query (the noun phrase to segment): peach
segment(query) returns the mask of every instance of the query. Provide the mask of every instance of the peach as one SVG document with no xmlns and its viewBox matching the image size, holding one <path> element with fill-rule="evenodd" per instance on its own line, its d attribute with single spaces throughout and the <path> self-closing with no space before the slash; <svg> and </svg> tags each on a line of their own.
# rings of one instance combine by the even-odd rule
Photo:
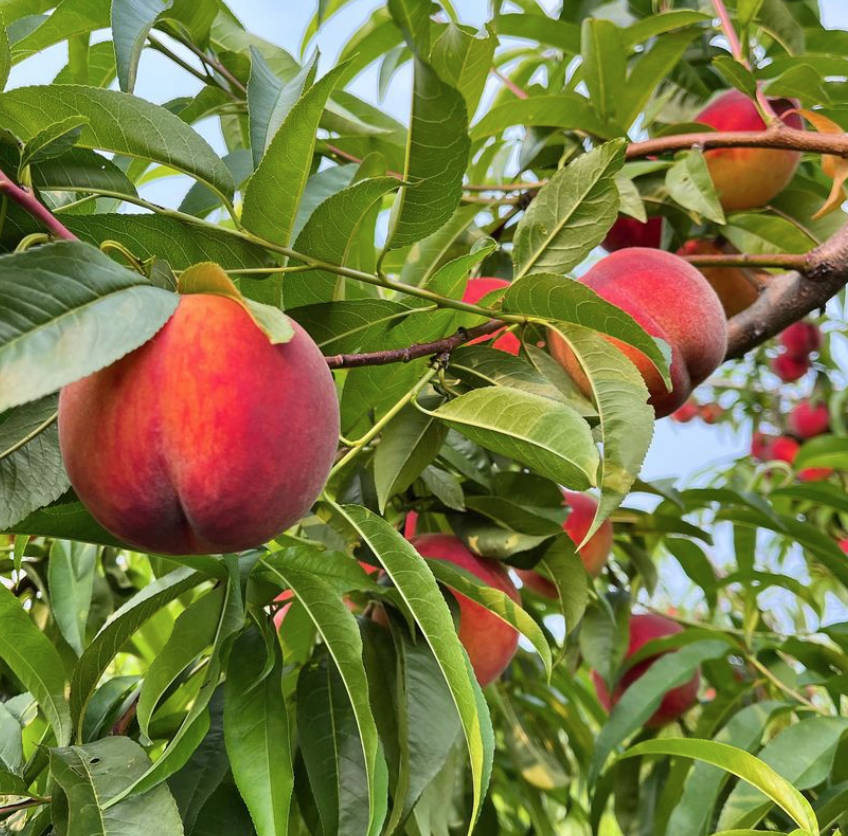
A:
<svg viewBox="0 0 848 836">
<path fill-rule="evenodd" d="M 799 443 L 793 439 L 787 436 L 780 436 L 774 440 L 769 451 L 771 459 L 792 464 L 800 448 Z"/>
<path fill-rule="evenodd" d="M 707 151 L 704 156 L 722 205 L 727 211 L 738 211 L 763 207 L 787 186 L 793 177 L 801 158 L 801 152 L 788 150 L 759 148 L 721 148 Z M 696 121 L 710 126 L 718 131 L 764 131 L 766 126 L 753 101 L 741 92 L 732 89 L 718 97 L 696 116 Z M 799 113 L 786 113 L 799 105 L 788 99 L 769 99 L 773 110 L 789 128 L 803 130 L 803 121 Z"/>
<path fill-rule="evenodd" d="M 785 383 L 793 382 L 798 380 L 805 375 L 810 368 L 811 364 L 808 356 L 806 355 L 796 357 L 787 353 L 782 353 L 771 360 L 770 365 L 771 370 Z"/>
<path fill-rule="evenodd" d="M 509 281 L 494 277 L 470 278 L 461 301 L 471 304 L 475 304 L 484 296 L 489 293 L 509 286 Z M 492 347 L 514 355 L 519 355 L 521 344 L 519 338 L 511 331 L 499 337 L 493 342 Z M 491 335 L 471 340 L 468 345 L 485 342 L 491 339 Z"/>
<path fill-rule="evenodd" d="M 700 683 L 700 671 L 696 671 L 688 682 L 666 692 L 659 707 L 645 725 L 650 728 L 658 728 L 680 717 L 695 704 Z M 629 658 L 636 654 L 643 645 L 652 640 L 680 633 L 683 629 L 675 622 L 656 614 L 631 615 L 629 643 L 625 658 Z M 624 673 L 611 697 L 603 680 L 597 672 L 592 673 L 598 699 L 607 711 L 616 705 L 625 691 L 645 673 L 663 653 L 641 660 Z"/>
<path fill-rule="evenodd" d="M 657 248 L 661 247 L 663 222 L 661 217 L 651 217 L 645 223 L 627 216 L 621 215 L 612 226 L 602 244 L 605 249 L 610 252 L 632 247 Z"/>
<path fill-rule="evenodd" d="M 750 306 L 759 297 L 757 288 L 744 269 L 735 267 L 699 267 L 699 269 L 717 294 L 728 319 Z M 718 255 L 724 253 L 713 242 L 701 240 L 691 240 L 678 250 L 678 255 Z"/>
<path fill-rule="evenodd" d="M 700 415 L 700 408 L 698 404 L 692 401 L 687 401 L 673 413 L 670 416 L 672 420 L 681 423 L 688 423 Z"/>
<path fill-rule="evenodd" d="M 794 434 L 803 439 L 808 439 L 827 432 L 830 422 L 830 416 L 828 406 L 821 402 L 802 401 L 791 410 L 788 421 L 790 427 Z"/>
<path fill-rule="evenodd" d="M 712 425 L 718 422 L 724 413 L 724 409 L 717 403 L 708 403 L 701 406 L 699 415 L 705 424 Z"/>
<path fill-rule="evenodd" d="M 182 297 L 172 318 L 150 341 L 117 362 L 62 389 L 59 406 L 60 445 L 70 480 L 77 494 L 99 523 L 121 540 L 144 551 L 174 554 L 235 552 L 260 545 L 299 521 L 309 510 L 324 486 L 336 452 L 339 432 L 339 411 L 334 382 L 323 355 L 307 333 L 295 323 L 292 341 L 274 346 L 239 303 L 223 296 L 198 294 Z"/>
<path fill-rule="evenodd" d="M 794 358 L 805 359 L 809 354 L 819 350 L 822 342 L 821 330 L 815 324 L 801 321 L 794 323 L 783 330 L 779 336 L 780 345 L 786 349 L 786 353 Z"/>
<path fill-rule="evenodd" d="M 848 554 L 848 538 L 844 538 L 837 541 L 840 548 L 844 553 Z"/>
<path fill-rule="evenodd" d="M 637 349 L 610 338 L 639 369 L 650 392 L 650 401 L 658 418 L 671 414 L 687 400 L 695 386 L 707 378 L 724 359 L 727 341 L 726 318 L 718 297 L 699 271 L 677 256 L 663 251 L 643 248 L 629 248 L 613 253 L 595 264 L 580 280 L 609 302 L 629 313 L 651 336 L 662 338 L 670 345 L 672 353 L 671 373 L 672 389 L 668 392 L 660 375 L 649 360 Z M 585 395 L 590 396 L 589 382 L 565 341 L 550 331 L 550 352 L 572 377 Z"/>
<path fill-rule="evenodd" d="M 590 528 L 597 509 L 597 502 L 591 495 L 569 491 L 563 491 L 563 504 L 571 509 L 563 525 L 564 530 L 576 545 L 581 542 Z M 588 574 L 596 578 L 605 566 L 612 550 L 613 536 L 613 527 L 611 521 L 607 518 L 597 531 L 579 551 L 579 556 Z M 516 573 L 526 586 L 544 597 L 557 598 L 556 586 L 549 580 L 534 570 L 525 570 L 515 569 Z"/>
<path fill-rule="evenodd" d="M 751 456 L 761 461 L 767 461 L 773 459 L 773 446 L 775 439 L 761 432 L 755 432 L 752 437 L 751 448 Z"/>
<path fill-rule="evenodd" d="M 458 636 L 466 650 L 479 683 L 484 687 L 497 679 L 509 664 L 517 649 L 519 636 L 515 629 L 481 605 L 460 594 L 453 593 L 458 603 L 460 614 Z M 476 575 L 484 583 L 505 593 L 519 604 L 520 596 L 503 565 L 497 561 L 477 556 L 470 552 L 458 538 L 444 534 L 424 534 L 410 539 L 411 543 L 422 556 L 449 562 Z"/>
</svg>

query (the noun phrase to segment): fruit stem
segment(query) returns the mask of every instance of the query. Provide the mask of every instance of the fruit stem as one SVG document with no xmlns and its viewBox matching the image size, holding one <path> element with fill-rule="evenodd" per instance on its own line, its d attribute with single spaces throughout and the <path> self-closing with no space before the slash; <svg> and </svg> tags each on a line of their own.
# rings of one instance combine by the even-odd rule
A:
<svg viewBox="0 0 848 836">
<path fill-rule="evenodd" d="M 375 438 L 396 415 L 407 405 L 414 400 L 432 378 L 439 372 L 440 364 L 434 362 L 427 371 L 406 394 L 359 439 L 353 442 L 353 446 L 333 467 L 327 479 L 328 483 L 351 461 L 360 454 L 366 445 Z"/>
<path fill-rule="evenodd" d="M 52 236 L 66 240 L 77 240 L 76 236 L 72 233 L 37 199 L 33 193 L 16 184 L 0 169 L 0 192 L 19 205 L 28 213 L 47 228 Z"/>
<path fill-rule="evenodd" d="M 724 0 L 713 0 L 713 5 L 717 15 L 721 23 L 721 27 L 730 47 L 734 59 L 750 70 L 750 65 L 743 51 L 741 43 L 737 35 L 724 2 Z"/>
</svg>

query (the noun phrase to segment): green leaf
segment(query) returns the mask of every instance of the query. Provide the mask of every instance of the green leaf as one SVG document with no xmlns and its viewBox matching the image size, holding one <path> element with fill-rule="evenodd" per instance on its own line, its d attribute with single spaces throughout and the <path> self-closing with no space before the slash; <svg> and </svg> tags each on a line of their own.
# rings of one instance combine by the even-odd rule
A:
<svg viewBox="0 0 848 836">
<path fill-rule="evenodd" d="M 426 60 L 430 53 L 430 17 L 438 7 L 430 0 L 388 0 L 388 9 L 396 25 L 403 35 L 409 46 L 418 57 Z"/>
<path fill-rule="evenodd" d="M 812 467 L 828 467 L 841 470 L 848 469 L 848 439 L 839 436 L 825 435 L 807 441 L 802 445 L 793 463 L 793 467 L 797 470 Z"/>
<path fill-rule="evenodd" d="M 198 217 L 204 217 L 221 206 L 219 197 L 202 183 L 195 183 L 187 193 L 179 207 L 180 212 Z M 224 156 L 222 160 L 230 171 L 237 189 L 240 189 L 253 173 L 253 162 L 250 150 L 243 148 L 239 148 Z"/>
<path fill-rule="evenodd" d="M 432 68 L 417 58 L 415 64 L 411 125 L 408 138 L 404 176 L 405 184 L 398 195 L 393 214 L 393 223 L 386 249 L 402 247 L 420 241 L 433 233 L 450 220 L 462 197 L 462 182 L 470 152 L 470 141 L 468 135 L 468 114 L 464 98 L 455 88 L 443 82 Z"/>
<path fill-rule="evenodd" d="M 624 140 L 615 140 L 579 157 L 567 166 L 554 174 L 533 200 L 516 228 L 514 251 L 515 280 L 535 272 L 563 273 L 580 263 L 590 251 L 602 241 L 617 216 L 619 199 L 614 177 L 624 163 Z"/>
<path fill-rule="evenodd" d="M 258 167 L 272 140 L 298 100 L 311 85 L 317 66 L 317 52 L 301 71 L 284 83 L 273 71 L 256 47 L 251 47 L 251 72 L 248 84 L 248 109 L 250 124 L 251 146 L 254 168 Z"/>
<path fill-rule="evenodd" d="M 618 109 L 621 92 L 625 85 L 627 57 L 619 28 L 610 20 L 588 18 L 583 21 L 581 32 L 582 75 L 589 92 L 590 99 L 601 118 L 607 120 L 614 118 Z"/>
<path fill-rule="evenodd" d="M 175 622 L 170 636 L 166 644 L 153 660 L 145 674 L 137 709 L 137 719 L 142 733 L 149 736 L 149 726 L 152 715 L 161 698 L 185 669 L 209 647 L 213 644 L 220 620 L 224 601 L 224 587 L 218 587 L 196 600 L 179 615 Z"/>
<path fill-rule="evenodd" d="M 110 160 L 102 155 L 90 150 L 75 147 L 64 152 L 60 157 L 43 160 L 33 164 L 31 172 L 33 184 L 42 190 L 79 192 L 89 194 L 104 191 L 133 196 L 137 195 L 136 188 L 123 171 Z"/>
<path fill-rule="evenodd" d="M 354 714 L 363 752 L 368 789 L 369 809 L 367 832 L 370 836 L 379 832 L 382 827 L 387 809 L 388 776 L 376 726 L 368 699 L 368 685 L 362 660 L 362 641 L 355 618 L 345 604 L 328 583 L 319 577 L 291 568 L 287 561 L 278 561 L 273 564 L 266 563 L 291 590 L 310 615 L 340 674 Z"/>
<path fill-rule="evenodd" d="M 603 333 L 638 349 L 651 360 L 670 387 L 668 368 L 670 361 L 670 351 L 665 343 L 646 334 L 630 315 L 600 297 L 585 284 L 551 273 L 537 273 L 512 284 L 504 296 L 503 307 L 505 312 L 539 317 L 554 322 L 566 322 Z"/>
<path fill-rule="evenodd" d="M 465 99 L 467 114 L 473 115 L 479 104 L 492 64 L 497 38 L 488 30 L 483 37 L 479 37 L 452 23 L 446 27 L 433 46 L 430 60 L 433 68 L 442 80 L 459 91 Z"/>
<path fill-rule="evenodd" d="M 713 59 L 712 63 L 715 68 L 729 84 L 752 99 L 756 97 L 757 89 L 757 81 L 752 72 L 742 64 L 729 56 L 722 55 Z"/>
<path fill-rule="evenodd" d="M 545 552 L 538 566 L 546 570 L 548 579 L 556 586 L 560 610 L 565 620 L 565 634 L 570 634 L 581 621 L 586 610 L 589 598 L 589 578 L 571 540 L 566 534 L 557 538 Z M 563 642 L 562 656 L 558 661 L 563 661 L 567 646 Z"/>
<path fill-rule="evenodd" d="M 17 522 L 10 524 L 8 530 L 14 533 L 74 540 L 101 545 L 120 547 L 125 546 L 120 541 L 100 526 L 80 502 L 69 502 L 40 508 Z M 55 440 L 56 446 L 55 454 L 61 466 L 61 457 L 58 450 L 58 435 Z"/>
<path fill-rule="evenodd" d="M 663 33 L 703 23 L 709 24 L 713 20 L 712 15 L 704 12 L 680 9 L 668 11 L 661 14 L 651 14 L 632 24 L 623 32 L 625 43 L 629 46 L 637 45 Z"/>
<path fill-rule="evenodd" d="M 339 65 L 314 84 L 291 109 L 267 147 L 265 154 L 245 190 L 242 218 L 245 227 L 266 240 L 285 245 L 289 243 L 298 207 L 309 175 L 319 122 L 330 94 L 339 82 L 345 65 Z"/>
<path fill-rule="evenodd" d="M 131 94 L 135 86 L 139 60 L 148 35 L 158 17 L 172 6 L 174 0 L 112 0 L 111 8 L 112 33 L 120 90 Z"/>
<path fill-rule="evenodd" d="M 666 692 L 687 682 L 701 663 L 726 655 L 729 649 L 727 642 L 706 640 L 686 645 L 655 660 L 643 675 L 626 689 L 616 705 L 597 739 L 590 771 L 590 775 L 597 778 L 611 752 L 629 736 L 642 727 L 659 706 Z"/>
<path fill-rule="evenodd" d="M 391 324 L 409 315 L 411 308 L 397 302 L 381 299 L 360 299 L 299 307 L 290 311 L 293 318 L 309 333 L 325 354 L 353 352 L 361 348 L 376 347 Z"/>
<path fill-rule="evenodd" d="M 486 705 L 458 639 L 449 609 L 426 563 L 407 540 L 388 523 L 361 506 L 346 505 L 337 509 L 376 556 L 408 607 L 437 660 L 459 714 L 470 758 L 473 790 L 473 801 L 470 813 L 469 836 L 487 790 L 491 769 L 494 740 Z"/>
<path fill-rule="evenodd" d="M 58 444 L 57 415 L 57 400 L 55 396 L 49 396 L 0 415 L 0 530 L 9 529 L 37 509 L 59 498 L 69 487 Z"/>
<path fill-rule="evenodd" d="M 759 753 L 759 759 L 799 791 L 813 788 L 825 781 L 830 773 L 839 743 L 848 728 L 848 719 L 837 717 L 811 717 L 785 729 L 775 736 Z M 766 798 L 760 790 L 748 784 L 739 783 L 724 803 L 718 825 L 720 829 L 747 828 L 755 827 L 767 813 L 775 799 L 770 796 Z M 796 820 L 798 824 L 803 826 L 804 822 Z"/>
<path fill-rule="evenodd" d="M 4 586 L 0 586 L 0 657 L 18 678 L 26 689 L 34 696 L 51 727 L 58 743 L 65 744 L 70 740 L 72 730 L 71 719 L 65 697 L 64 665 L 57 651 L 45 635 L 38 629 L 13 593 Z"/>
<path fill-rule="evenodd" d="M 712 764 L 733 774 L 760 790 L 789 815 L 805 834 L 817 834 L 819 830 L 815 815 L 808 801 L 797 789 L 766 764 L 749 753 L 730 745 L 713 741 L 690 739 L 667 739 L 646 741 L 631 748 L 620 757 L 625 758 L 652 755 L 666 755 L 686 757 Z"/>
<path fill-rule="evenodd" d="M 799 254 L 808 252 L 811 247 L 816 245 L 817 241 L 803 231 L 800 226 L 785 218 L 767 214 L 749 213 L 737 213 L 730 216 L 727 225 L 722 229 L 723 234 L 739 251 L 754 254 L 773 254 L 786 252 Z"/>
<path fill-rule="evenodd" d="M 150 286 L 145 278 L 121 266 L 89 245 L 73 242 L 60 242 L 21 253 L 0 257 L 0 298 L 4 298 L 4 309 L 0 319 L 0 411 L 41 397 L 64 385 L 104 367 L 144 343 L 158 331 L 176 308 L 177 296 Z"/>
<path fill-rule="evenodd" d="M 460 568 L 452 566 L 444 561 L 428 559 L 427 564 L 437 580 L 456 592 L 481 605 L 525 636 L 540 656 L 546 672 L 549 677 L 553 665 L 550 648 L 543 632 L 530 615 L 508 595 L 500 590 L 487 586 L 472 574 Z"/>
<path fill-rule="evenodd" d="M 703 762 L 695 763 L 687 778 L 683 793 L 670 818 L 666 832 L 668 836 L 677 833 L 705 833 L 713 818 L 713 809 L 721 793 L 731 776 L 727 772 Z M 717 742 L 729 744 L 749 752 L 755 751 L 760 745 L 768 723 L 777 711 L 788 709 L 786 704 L 773 701 L 764 702 L 747 706 L 734 715 L 713 739 Z"/>
<path fill-rule="evenodd" d="M 98 29 L 109 28 L 109 12 L 108 3 L 95 0 L 65 0 L 59 3 L 53 2 L 42 4 L 29 3 L 24 14 L 31 15 L 58 6 L 50 16 L 43 18 L 43 22 L 23 37 L 11 37 L 13 63 L 18 63 L 22 60 L 37 53 L 54 44 L 68 40 L 77 35 L 83 35 Z M 9 23 L 22 15 L 4 7 L 3 13 Z"/>
<path fill-rule="evenodd" d="M 471 128 L 470 135 L 472 142 L 497 134 L 515 125 L 551 127 L 566 130 L 583 130 L 604 138 L 613 138 L 621 131 L 614 126 L 601 120 L 587 99 L 575 93 L 535 95 L 524 99 L 514 99 L 494 106 Z"/>
<path fill-rule="evenodd" d="M 589 382 L 598 411 L 603 454 L 600 479 L 601 495 L 595 518 L 578 547 L 589 541 L 603 522 L 621 503 L 629 493 L 640 471 L 653 437 L 655 418 L 654 410 L 648 403 L 649 394 L 641 374 L 635 366 L 621 351 L 600 335 L 586 328 L 572 325 L 567 327 L 553 326 L 572 351 Z"/>
<path fill-rule="evenodd" d="M 595 484 L 599 458 L 588 424 L 572 408 L 540 396 L 517 390 L 505 390 L 500 387 L 486 387 L 469 392 L 440 406 L 434 414 L 448 425 L 482 446 L 527 465 L 540 474 L 576 490 L 583 490 Z"/>
<path fill-rule="evenodd" d="M 362 226 L 372 210 L 387 193 L 397 188 L 398 181 L 390 176 L 363 180 L 330 196 L 315 209 L 296 240 L 294 250 L 332 264 L 346 265 L 359 242 L 360 236 L 366 232 Z M 283 282 L 284 307 L 289 308 L 344 298 L 344 279 L 336 274 L 316 269 L 287 276 Z"/>
<path fill-rule="evenodd" d="M 83 654 L 85 643 L 85 632 L 91 604 L 98 549 L 93 545 L 57 540 L 52 544 L 48 566 L 48 580 L 51 611 L 63 636 L 79 657 Z"/>
<path fill-rule="evenodd" d="M 0 90 L 4 89 L 8 81 L 12 60 L 8 33 L 3 21 L 2 13 L 0 13 Z"/>
<path fill-rule="evenodd" d="M 297 686 L 300 748 L 324 831 L 342 836 L 357 836 L 374 831 L 369 828 L 369 806 L 367 792 L 367 769 L 361 749 L 356 743 L 358 732 L 355 715 L 339 671 L 325 653 L 301 670 Z"/>
<path fill-rule="evenodd" d="M 273 642 L 273 667 L 267 672 L 266 658 L 268 646 L 257 630 L 251 630 L 240 636 L 233 648 L 227 672 L 224 723 L 226 745 L 237 786 L 248 807 L 258 836 L 282 836 L 288 832 L 288 818 L 294 780 L 288 712 L 281 685 L 282 663 L 278 642 Z M 301 711 L 308 711 L 308 704 L 301 704 Z"/>
<path fill-rule="evenodd" d="M 149 831 L 151 823 L 155 822 L 156 833 L 165 836 L 182 836 L 184 830 L 175 801 L 166 786 L 160 786 L 145 795 L 132 797 L 108 809 L 103 806 L 104 800 L 115 796 L 150 766 L 150 759 L 138 743 L 125 736 L 112 736 L 92 743 L 50 750 L 50 767 L 52 776 L 61 788 L 61 803 L 66 804 L 69 816 L 66 836 L 128 836 Z M 54 813 L 59 800 L 54 795 Z"/>
<path fill-rule="evenodd" d="M 427 466 L 433 462 L 446 436 L 447 429 L 432 416 L 424 414 L 410 406 L 402 410 L 389 424 L 383 432 L 374 457 L 374 474 L 379 506 L 382 513 L 389 498 L 395 494 L 405 491 Z"/>
<path fill-rule="evenodd" d="M 725 224 L 725 216 L 717 195 L 703 154 L 698 150 L 692 150 L 682 155 L 667 172 L 665 180 L 669 195 L 683 207 L 718 224 Z"/>
<path fill-rule="evenodd" d="M 85 711 L 100 678 L 127 640 L 162 607 L 206 579 L 187 565 L 157 579 L 145 587 L 116 611 L 99 632 L 80 659 L 75 668 L 71 685 L 70 711 L 78 730 L 77 737 L 82 740 L 82 727 Z"/>
<path fill-rule="evenodd" d="M 77 142 L 80 147 L 104 150 L 155 161 L 185 173 L 205 183 L 226 201 L 233 195 L 234 186 L 230 173 L 209 145 L 190 126 L 164 108 L 122 92 L 75 85 L 53 85 L 22 87 L 0 94 L 0 119 L 5 128 L 27 142 L 46 126 L 73 117 L 88 119 Z"/>
<path fill-rule="evenodd" d="M 499 35 L 530 40 L 556 48 L 571 56 L 580 54 L 581 47 L 580 28 L 574 24 L 543 15 L 525 14 L 499 14 L 495 20 Z"/>
<path fill-rule="evenodd" d="M 21 152 L 20 170 L 33 163 L 39 163 L 60 156 L 73 147 L 80 137 L 83 127 L 87 122 L 86 117 L 76 116 L 71 116 L 61 121 L 50 124 L 27 142 Z"/>
</svg>

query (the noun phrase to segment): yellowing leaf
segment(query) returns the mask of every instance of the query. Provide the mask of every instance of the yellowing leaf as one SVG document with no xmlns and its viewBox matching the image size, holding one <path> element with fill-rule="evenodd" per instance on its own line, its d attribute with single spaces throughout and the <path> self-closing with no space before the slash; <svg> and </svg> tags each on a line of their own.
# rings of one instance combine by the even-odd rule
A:
<svg viewBox="0 0 848 836">
<path fill-rule="evenodd" d="M 833 180 L 831 192 L 824 204 L 813 216 L 814 221 L 838 209 L 846 198 L 844 185 L 848 177 L 848 159 L 832 155 L 822 155 L 822 168 L 824 173 Z M 803 116 L 815 127 L 818 132 L 827 133 L 843 133 L 842 127 L 836 123 L 819 113 L 808 109 L 801 109 L 797 111 Z"/>
</svg>

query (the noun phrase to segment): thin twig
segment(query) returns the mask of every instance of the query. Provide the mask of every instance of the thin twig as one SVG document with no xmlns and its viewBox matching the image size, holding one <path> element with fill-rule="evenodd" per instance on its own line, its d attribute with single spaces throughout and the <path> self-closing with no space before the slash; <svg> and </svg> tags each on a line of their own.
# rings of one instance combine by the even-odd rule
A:
<svg viewBox="0 0 848 836">
<path fill-rule="evenodd" d="M 164 55 L 187 72 L 199 80 L 205 85 L 209 85 L 210 77 L 188 63 L 151 34 L 148 34 L 148 40 L 151 48 Z"/>
<path fill-rule="evenodd" d="M 76 236 L 72 233 L 37 199 L 33 193 L 15 184 L 4 172 L 0 169 L 0 191 L 20 206 L 48 229 L 51 235 L 66 240 L 77 240 Z"/>
<path fill-rule="evenodd" d="M 730 47 L 733 57 L 740 63 L 750 69 L 750 65 L 744 53 L 739 39 L 733 25 L 723 0 L 713 0 L 713 5 L 717 15 L 721 23 L 721 27 Z"/>
<path fill-rule="evenodd" d="M 180 39 L 180 42 L 197 56 L 202 62 L 225 78 L 230 84 L 244 96 L 247 94 L 247 87 L 237 78 L 219 61 L 206 53 L 187 39 Z"/>
<path fill-rule="evenodd" d="M 527 99 L 528 95 L 525 91 L 497 68 L 493 67 L 491 71 L 518 99 Z"/>
<path fill-rule="evenodd" d="M 812 267 L 809 253 L 801 254 L 788 253 L 772 254 L 720 253 L 716 254 L 697 254 L 680 256 L 694 266 L 703 267 L 739 267 L 762 268 L 777 268 L 805 272 Z"/>
<path fill-rule="evenodd" d="M 15 812 L 33 807 L 46 805 L 51 802 L 51 796 L 44 797 L 35 797 L 11 804 L 0 807 L 0 816 L 5 817 Z"/>
</svg>

